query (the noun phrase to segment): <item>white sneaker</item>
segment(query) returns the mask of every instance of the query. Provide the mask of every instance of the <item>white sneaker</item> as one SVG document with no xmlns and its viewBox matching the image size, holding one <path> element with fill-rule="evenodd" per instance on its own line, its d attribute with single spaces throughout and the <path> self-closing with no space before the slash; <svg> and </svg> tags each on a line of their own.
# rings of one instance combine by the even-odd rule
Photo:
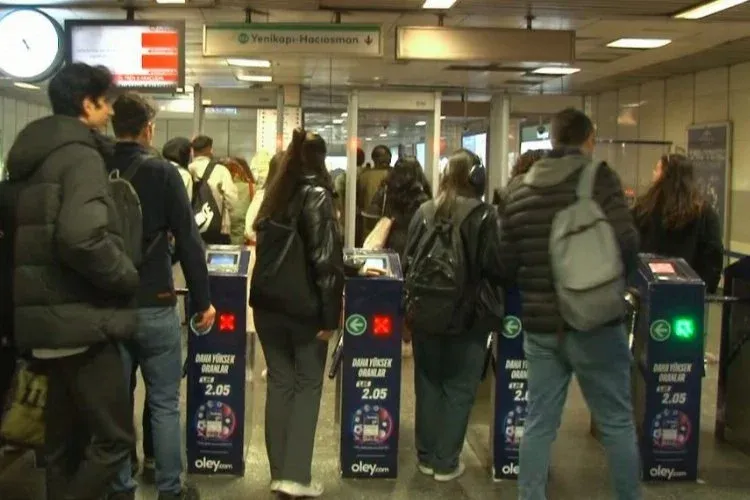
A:
<svg viewBox="0 0 750 500">
<path fill-rule="evenodd" d="M 465 470 L 465 465 L 461 461 L 453 472 L 446 474 L 435 474 L 434 479 L 439 482 L 449 482 L 454 480 L 458 478 L 464 474 Z"/>
<path fill-rule="evenodd" d="M 321 483 L 312 482 L 308 485 L 305 485 L 290 481 L 281 481 L 277 492 L 285 494 L 289 496 L 298 498 L 300 497 L 315 498 L 320 497 L 323 493 L 324 489 Z"/>
<path fill-rule="evenodd" d="M 418 464 L 418 469 L 421 474 L 428 476 L 433 476 L 434 474 L 434 470 L 433 468 L 428 466 L 421 463 Z"/>
<path fill-rule="evenodd" d="M 276 493 L 278 492 L 281 485 L 281 481 L 275 480 L 270 482 L 270 491 L 274 493 Z"/>
</svg>

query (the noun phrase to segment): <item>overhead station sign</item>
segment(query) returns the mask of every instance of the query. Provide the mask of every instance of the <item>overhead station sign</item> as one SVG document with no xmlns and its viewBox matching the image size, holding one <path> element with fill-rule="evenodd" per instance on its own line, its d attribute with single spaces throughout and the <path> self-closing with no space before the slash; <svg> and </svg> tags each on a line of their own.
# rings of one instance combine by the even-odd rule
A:
<svg viewBox="0 0 750 500">
<path fill-rule="evenodd" d="M 293 24 L 271 23 L 235 23 L 233 24 L 216 24 L 204 26 L 203 46 L 203 55 L 207 57 L 239 57 L 262 54 L 268 56 L 274 54 L 349 55 L 360 57 L 381 57 L 383 53 L 381 25 L 341 24 Z"/>
<path fill-rule="evenodd" d="M 453 61 L 503 62 L 528 63 L 554 63 L 569 64 L 575 61 L 575 31 L 555 30 L 535 30 L 479 28 L 415 27 L 397 27 L 396 60 Z"/>
</svg>

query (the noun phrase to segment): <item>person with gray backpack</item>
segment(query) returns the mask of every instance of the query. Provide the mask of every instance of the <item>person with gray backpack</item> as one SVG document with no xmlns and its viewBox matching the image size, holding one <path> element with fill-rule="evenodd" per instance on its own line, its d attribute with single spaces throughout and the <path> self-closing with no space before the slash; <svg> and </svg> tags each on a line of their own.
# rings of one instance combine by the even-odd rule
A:
<svg viewBox="0 0 750 500">
<path fill-rule="evenodd" d="M 592 121 L 581 111 L 567 108 L 554 116 L 551 128 L 553 151 L 533 165 L 522 181 L 509 190 L 502 222 L 501 255 L 510 279 L 517 285 L 521 293 L 524 342 L 528 371 L 528 405 L 519 463 L 519 500 L 545 500 L 551 449 L 561 418 L 571 377 L 575 374 L 606 448 L 614 490 L 619 500 L 641 499 L 639 457 L 631 400 L 631 355 L 624 321 L 626 313 L 624 297 L 626 277 L 636 266 L 639 238 L 619 178 L 608 164 L 594 160 L 595 130 Z"/>
</svg>

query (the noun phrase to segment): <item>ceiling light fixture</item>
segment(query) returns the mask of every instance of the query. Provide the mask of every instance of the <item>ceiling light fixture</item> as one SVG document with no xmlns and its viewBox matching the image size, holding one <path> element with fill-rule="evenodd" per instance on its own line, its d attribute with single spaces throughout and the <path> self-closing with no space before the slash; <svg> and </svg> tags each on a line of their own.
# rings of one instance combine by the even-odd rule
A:
<svg viewBox="0 0 750 500">
<path fill-rule="evenodd" d="M 683 11 L 675 15 L 674 18 L 679 19 L 688 19 L 692 20 L 704 18 L 747 2 L 749 0 L 714 0 Z"/>
<path fill-rule="evenodd" d="M 419 121 L 414 124 L 418 127 L 426 126 L 426 121 Z"/>
<path fill-rule="evenodd" d="M 446 119 L 446 115 L 445 117 L 444 115 L 440 117 L 440 120 L 444 120 Z"/>
<path fill-rule="evenodd" d="M 631 38 L 622 38 L 607 44 L 607 47 L 613 48 L 632 49 L 653 49 L 663 47 L 671 43 L 671 39 Z"/>
<path fill-rule="evenodd" d="M 372 141 L 372 138 L 371 137 L 367 137 L 366 136 L 365 141 Z"/>
<path fill-rule="evenodd" d="M 422 7 L 424 9 L 450 9 L 455 4 L 457 0 L 425 0 L 425 1 Z"/>
<path fill-rule="evenodd" d="M 241 81 L 247 82 L 251 82 L 268 83 L 272 82 L 273 80 L 272 76 L 268 75 L 237 75 L 237 79 Z"/>
<path fill-rule="evenodd" d="M 331 121 L 333 124 L 337 124 L 337 125 L 345 123 L 343 119 L 335 119 Z"/>
<path fill-rule="evenodd" d="M 35 85 L 23 82 L 15 82 L 14 85 L 15 87 L 28 90 L 38 90 L 41 88 Z"/>
<path fill-rule="evenodd" d="M 348 112 L 343 112 L 341 115 L 342 118 L 348 118 Z"/>
<path fill-rule="evenodd" d="M 536 69 L 531 72 L 535 74 L 548 75 L 557 75 L 555 76 L 564 75 L 570 75 L 582 71 L 578 68 L 562 67 L 544 67 Z"/>
<path fill-rule="evenodd" d="M 187 0 L 155 0 L 157 4 L 185 4 Z"/>
<path fill-rule="evenodd" d="M 269 60 L 253 59 L 229 58 L 226 60 L 227 64 L 231 66 L 251 68 L 271 68 L 271 63 Z"/>
<path fill-rule="evenodd" d="M 379 136 L 382 138 L 388 137 L 388 134 L 386 133 L 381 133 Z"/>
</svg>

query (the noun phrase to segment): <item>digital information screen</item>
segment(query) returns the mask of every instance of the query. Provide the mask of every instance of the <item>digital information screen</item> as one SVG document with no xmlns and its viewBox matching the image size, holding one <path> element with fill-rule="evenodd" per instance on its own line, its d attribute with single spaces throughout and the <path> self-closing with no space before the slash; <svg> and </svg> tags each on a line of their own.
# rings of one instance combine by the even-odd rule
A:
<svg viewBox="0 0 750 500">
<path fill-rule="evenodd" d="M 656 274 L 675 274 L 675 270 L 674 266 L 670 263 L 666 262 L 653 262 L 649 263 L 649 267 L 652 272 Z"/>
<path fill-rule="evenodd" d="M 224 266 L 237 265 L 239 255 L 231 253 L 209 253 L 208 260 L 208 265 L 219 266 Z"/>
<path fill-rule="evenodd" d="M 386 259 L 383 257 L 368 257 L 365 262 L 364 268 L 374 269 L 378 269 L 387 270 Z"/>
<path fill-rule="evenodd" d="M 71 62 L 81 62 L 91 65 L 101 65 L 109 68 L 113 75 L 117 86 L 123 88 L 153 89 L 153 90 L 178 88 L 182 86 L 180 69 L 183 65 L 181 60 L 182 32 L 175 26 L 154 24 L 150 25 L 86 24 L 71 24 L 66 27 L 69 31 L 69 57 Z"/>
</svg>

